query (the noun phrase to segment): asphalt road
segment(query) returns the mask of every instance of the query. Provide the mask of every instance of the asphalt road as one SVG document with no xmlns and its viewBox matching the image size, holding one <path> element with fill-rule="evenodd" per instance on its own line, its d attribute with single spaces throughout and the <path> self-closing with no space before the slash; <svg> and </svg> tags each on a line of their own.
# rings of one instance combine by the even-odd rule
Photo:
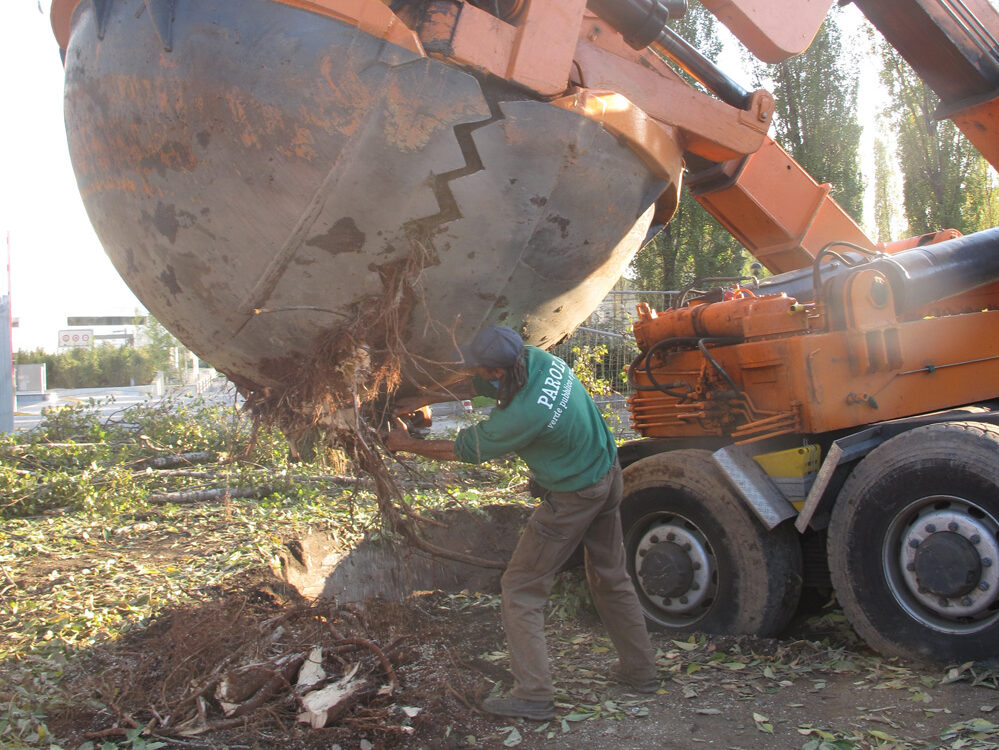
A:
<svg viewBox="0 0 999 750">
<path fill-rule="evenodd" d="M 14 425 L 15 432 L 32 429 L 40 423 L 45 410 L 76 404 L 93 404 L 100 418 L 105 419 L 135 404 L 158 401 L 162 399 L 191 398 L 198 396 L 211 399 L 228 400 L 235 398 L 233 386 L 223 377 L 215 377 L 205 382 L 200 390 L 193 386 L 168 387 L 162 395 L 155 394 L 152 386 L 121 387 L 49 390 L 43 400 L 34 400 L 25 404 L 26 399 L 19 398 L 15 408 Z"/>
<path fill-rule="evenodd" d="M 26 399 L 19 399 L 15 409 L 14 426 L 15 432 L 32 429 L 40 423 L 45 410 L 76 404 L 93 404 L 101 419 L 106 419 L 135 404 L 150 402 L 154 403 L 162 399 L 193 398 L 199 395 L 204 398 L 230 402 L 236 397 L 233 386 L 223 377 L 215 377 L 200 394 L 193 386 L 169 387 L 163 395 L 156 395 L 152 386 L 121 387 L 49 390 L 45 399 L 25 403 Z M 430 432 L 437 436 L 471 424 L 474 420 L 471 414 L 467 414 L 460 401 L 433 405 L 434 419 Z"/>
</svg>

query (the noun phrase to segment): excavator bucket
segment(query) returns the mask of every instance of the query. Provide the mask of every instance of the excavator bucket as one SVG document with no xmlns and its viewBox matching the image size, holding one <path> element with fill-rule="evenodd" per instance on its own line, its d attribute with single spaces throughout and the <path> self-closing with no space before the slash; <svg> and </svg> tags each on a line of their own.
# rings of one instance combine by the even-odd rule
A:
<svg viewBox="0 0 999 750">
<path fill-rule="evenodd" d="M 419 297 L 409 308 L 404 333 L 406 349 L 438 363 L 452 360 L 454 340 L 468 337 L 484 323 L 502 323 L 523 330 L 529 343 L 549 346 L 576 328 L 612 286 L 646 236 L 654 202 L 668 185 L 637 154 L 592 119 L 537 99 L 497 78 L 473 74 L 424 55 L 418 43 L 398 45 L 343 20 L 272 0 L 80 0 L 67 21 L 65 114 L 71 156 L 88 214 L 112 262 L 141 301 L 185 344 L 234 380 L 250 387 L 281 385 L 324 333 L 351 319 L 366 302 L 384 297 L 388 279 L 402 268 L 417 269 L 411 285 Z"/>
</svg>

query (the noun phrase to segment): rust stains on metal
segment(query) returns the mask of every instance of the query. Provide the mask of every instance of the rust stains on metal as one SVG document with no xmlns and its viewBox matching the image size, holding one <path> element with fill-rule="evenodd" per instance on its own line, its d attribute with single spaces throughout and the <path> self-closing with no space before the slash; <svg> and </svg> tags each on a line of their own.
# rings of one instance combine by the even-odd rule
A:
<svg viewBox="0 0 999 750">
<path fill-rule="evenodd" d="M 352 136 L 364 119 L 372 107 L 373 95 L 371 86 L 361 79 L 357 72 L 344 65 L 341 58 L 328 55 L 320 62 L 320 74 L 328 85 L 327 101 L 320 112 L 301 114 L 314 117 L 317 124 L 321 122 L 327 126 L 346 136 Z"/>
<path fill-rule="evenodd" d="M 393 83 L 385 88 L 386 119 L 384 132 L 386 141 L 403 152 L 416 152 L 424 148 L 436 133 L 453 128 L 456 122 L 461 122 L 471 116 L 481 116 L 481 109 L 477 103 L 473 104 L 457 99 L 442 99 L 413 98 L 412 93 Z"/>
<path fill-rule="evenodd" d="M 286 129 L 283 114 L 278 108 L 260 101 L 254 101 L 243 92 L 237 90 L 226 94 L 226 100 L 231 116 L 229 122 L 234 131 L 232 135 L 237 138 L 248 148 L 264 148 L 269 136 L 280 135 L 283 142 Z"/>
<path fill-rule="evenodd" d="M 85 203 L 92 195 L 117 191 L 129 193 L 135 193 L 138 188 L 135 182 L 129 179 L 122 177 L 107 176 L 89 181 L 86 185 L 80 187 L 81 196 Z"/>
<path fill-rule="evenodd" d="M 289 139 L 290 149 L 286 149 L 284 152 L 293 154 L 299 158 L 307 160 L 315 160 L 319 155 L 315 147 L 315 139 L 313 133 L 308 129 L 301 127 L 297 127 Z"/>
</svg>

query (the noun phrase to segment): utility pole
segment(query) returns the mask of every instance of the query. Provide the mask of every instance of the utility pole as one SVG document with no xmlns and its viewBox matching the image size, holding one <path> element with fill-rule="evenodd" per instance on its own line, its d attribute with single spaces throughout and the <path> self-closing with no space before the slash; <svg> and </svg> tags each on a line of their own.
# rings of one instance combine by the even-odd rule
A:
<svg viewBox="0 0 999 750">
<path fill-rule="evenodd" d="M 14 428 L 14 407 L 15 401 L 12 341 L 11 292 L 11 240 L 9 230 L 6 237 L 7 253 L 7 294 L 0 297 L 0 433 L 12 433 Z"/>
</svg>

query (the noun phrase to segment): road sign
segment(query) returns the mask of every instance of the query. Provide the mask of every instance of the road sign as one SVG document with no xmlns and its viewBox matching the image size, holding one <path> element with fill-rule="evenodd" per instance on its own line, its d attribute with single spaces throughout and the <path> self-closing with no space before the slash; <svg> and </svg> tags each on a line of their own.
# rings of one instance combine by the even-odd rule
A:
<svg viewBox="0 0 999 750">
<path fill-rule="evenodd" d="M 58 347 L 63 348 L 90 347 L 93 345 L 94 337 L 93 329 L 65 329 L 58 332 Z"/>
</svg>

